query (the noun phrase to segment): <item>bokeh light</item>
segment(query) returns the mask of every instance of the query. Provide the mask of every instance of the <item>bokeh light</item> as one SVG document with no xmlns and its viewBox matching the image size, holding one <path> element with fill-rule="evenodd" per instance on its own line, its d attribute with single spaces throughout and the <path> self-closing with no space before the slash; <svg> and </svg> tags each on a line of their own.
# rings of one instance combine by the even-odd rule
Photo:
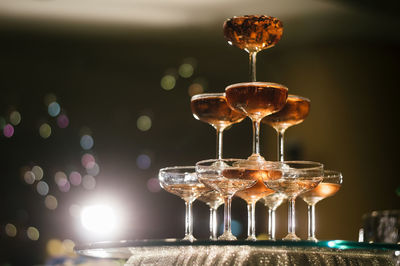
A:
<svg viewBox="0 0 400 266">
<path fill-rule="evenodd" d="M 86 169 L 88 175 L 95 176 L 97 176 L 100 172 L 100 168 L 98 164 L 96 162 L 95 164 L 94 162 L 93 167 L 89 168 Z"/>
<path fill-rule="evenodd" d="M 39 181 L 43 178 L 44 173 L 41 167 L 36 165 L 32 167 L 32 171 L 36 180 Z"/>
<path fill-rule="evenodd" d="M 45 95 L 44 99 L 44 103 L 47 107 L 48 106 L 53 102 L 56 102 L 57 98 L 53 93 L 49 93 Z"/>
<path fill-rule="evenodd" d="M 33 171 L 26 171 L 24 174 L 24 181 L 28 184 L 33 184 L 35 181 L 35 175 Z"/>
<path fill-rule="evenodd" d="M 39 133 L 42 138 L 47 139 L 49 137 L 50 137 L 52 131 L 50 125 L 46 123 L 45 123 L 41 125 L 39 129 Z"/>
<path fill-rule="evenodd" d="M 17 227 L 16 229 L 15 225 L 9 223 L 5 225 L 5 232 L 7 236 L 11 237 L 15 237 L 17 234 Z"/>
<path fill-rule="evenodd" d="M 10 138 L 13 136 L 14 132 L 14 127 L 10 124 L 6 124 L 3 129 L 3 133 L 5 137 Z"/>
<path fill-rule="evenodd" d="M 48 112 L 50 116 L 55 117 L 60 114 L 61 109 L 60 105 L 56 102 L 53 102 L 48 105 Z"/>
<path fill-rule="evenodd" d="M 51 210 L 55 210 L 57 208 L 58 204 L 57 198 L 51 195 L 47 195 L 45 199 L 45 204 L 46 208 L 50 209 Z"/>
<path fill-rule="evenodd" d="M 84 154 L 81 158 L 81 162 L 83 167 L 87 169 L 88 169 L 92 168 L 95 164 L 95 159 L 93 155 L 88 153 Z"/>
<path fill-rule="evenodd" d="M 156 193 L 161 191 L 161 187 L 159 183 L 159 179 L 157 178 L 150 178 L 147 182 L 147 187 L 150 192 Z"/>
<path fill-rule="evenodd" d="M 75 244 L 72 240 L 68 239 L 63 240 L 62 242 L 64 249 L 65 253 L 67 253 L 67 255 L 75 255 L 74 249 L 75 245 Z"/>
<path fill-rule="evenodd" d="M 151 128 L 152 124 L 152 121 L 150 117 L 146 115 L 141 115 L 137 120 L 137 128 L 142 131 L 147 131 Z"/>
<path fill-rule="evenodd" d="M 12 112 L 11 112 L 10 116 L 10 120 L 11 124 L 13 124 L 14 126 L 18 126 L 16 125 L 20 124 L 21 120 L 21 115 L 18 111 L 14 111 Z"/>
<path fill-rule="evenodd" d="M 70 183 L 75 186 L 79 186 L 81 184 L 82 180 L 81 174 L 78 172 L 74 171 L 70 173 L 69 178 Z"/>
<path fill-rule="evenodd" d="M 184 78 L 188 78 L 192 76 L 194 71 L 194 67 L 189 63 L 185 63 L 181 65 L 178 70 L 179 75 Z"/>
<path fill-rule="evenodd" d="M 198 83 L 194 83 L 189 86 L 188 91 L 189 96 L 193 96 L 197 94 L 203 93 L 204 91 L 204 89 L 202 85 Z"/>
<path fill-rule="evenodd" d="M 80 216 L 81 211 L 81 207 L 80 206 L 76 204 L 72 204 L 69 208 L 69 212 L 71 216 L 75 218 L 79 218 Z"/>
<path fill-rule="evenodd" d="M 27 232 L 27 236 L 30 240 L 37 241 L 39 238 L 39 230 L 37 228 L 30 226 L 32 227 L 28 227 Z"/>
<path fill-rule="evenodd" d="M 166 74 L 168 75 L 163 76 L 161 80 L 161 87 L 165 90 L 171 90 L 175 87 L 176 83 L 176 80 L 174 76 L 172 75 Z"/>
<path fill-rule="evenodd" d="M 57 124 L 60 128 L 64 128 L 68 127 L 69 123 L 69 119 L 67 115 L 66 114 L 62 114 L 57 117 Z"/>
<path fill-rule="evenodd" d="M 44 181 L 39 181 L 37 184 L 36 189 L 39 194 L 43 196 L 46 196 L 47 195 L 49 191 L 49 188 L 48 184 Z"/>
<path fill-rule="evenodd" d="M 70 181 L 66 181 L 66 183 L 62 185 L 59 185 L 59 190 L 62 192 L 68 192 L 70 190 L 71 186 L 69 182 Z"/>
<path fill-rule="evenodd" d="M 148 155 L 144 154 L 141 154 L 137 157 L 136 161 L 136 165 L 137 163 L 138 168 L 142 169 L 146 169 L 150 168 L 151 164 L 151 159 Z"/>
<path fill-rule="evenodd" d="M 62 243 L 61 240 L 57 239 L 51 239 L 47 242 L 46 247 L 47 254 L 51 257 L 59 257 L 63 255 L 64 255 L 64 248 Z"/>
<path fill-rule="evenodd" d="M 82 149 L 87 150 L 93 149 L 92 148 L 94 144 L 94 141 L 92 137 L 93 136 L 87 135 L 83 135 L 80 140 L 80 144 L 82 148 Z"/>
<path fill-rule="evenodd" d="M 61 171 L 57 171 L 59 172 L 56 172 L 54 177 L 56 185 L 57 184 L 60 188 L 60 186 L 64 186 L 67 182 L 68 183 L 67 175 L 63 172 Z"/>
<path fill-rule="evenodd" d="M 84 228 L 88 230 L 97 234 L 105 234 L 109 233 L 114 230 L 116 223 L 116 216 L 114 210 L 110 206 L 106 205 L 94 205 L 90 206 L 84 207 L 81 213 L 81 222 Z"/>
<path fill-rule="evenodd" d="M 82 180 L 82 184 L 84 188 L 88 190 L 92 190 L 94 189 L 96 185 L 96 181 L 94 177 L 90 175 L 85 175 Z"/>
</svg>

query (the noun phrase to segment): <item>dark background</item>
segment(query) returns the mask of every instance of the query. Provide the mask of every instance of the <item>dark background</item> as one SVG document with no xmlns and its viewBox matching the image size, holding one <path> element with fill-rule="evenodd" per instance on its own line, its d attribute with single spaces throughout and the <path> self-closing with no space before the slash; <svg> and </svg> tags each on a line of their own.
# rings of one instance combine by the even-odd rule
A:
<svg viewBox="0 0 400 266">
<path fill-rule="evenodd" d="M 184 203 L 179 198 L 163 191 L 151 193 L 146 185 L 150 178 L 156 178 L 160 167 L 179 165 L 192 165 L 202 159 L 213 158 L 215 151 L 215 132 L 210 126 L 194 119 L 191 114 L 188 87 L 201 77 L 207 92 L 222 92 L 227 85 L 248 80 L 247 57 L 245 52 L 228 45 L 222 35 L 222 24 L 226 17 L 244 14 L 237 10 L 197 26 L 195 16 L 190 24 L 160 27 L 131 24 L 84 23 L 8 16 L 4 11 L 0 19 L 0 115 L 7 120 L 11 110 L 18 110 L 23 118 L 11 138 L 0 137 L 1 208 L 0 219 L 0 264 L 27 265 L 44 263 L 47 257 L 46 244 L 49 239 L 71 239 L 76 243 L 105 240 L 183 237 Z M 395 13 L 399 6 L 391 2 L 363 3 L 326 2 L 337 6 L 332 11 L 279 14 L 270 13 L 267 7 L 249 9 L 250 13 L 261 13 L 279 17 L 284 23 L 284 37 L 274 48 L 258 53 L 257 79 L 285 84 L 291 93 L 311 98 L 311 113 L 303 124 L 289 129 L 286 134 L 287 159 L 302 159 L 323 162 L 326 168 L 342 171 L 344 178 L 343 187 L 336 196 L 317 204 L 317 238 L 357 240 L 363 214 L 372 210 L 399 209 L 397 165 L 399 145 L 397 128 L 398 118 L 400 51 L 400 21 Z M 87 234 L 77 219 L 68 214 L 71 204 L 82 205 L 108 199 L 121 209 L 123 221 L 115 235 L 106 239 Z M 96 144 L 90 152 L 95 155 L 101 169 L 94 191 L 73 186 L 68 193 L 59 192 L 53 177 L 56 171 L 85 170 L 79 165 L 83 151 L 79 144 L 83 127 L 89 128 Z M 251 122 L 247 119 L 224 134 L 224 157 L 247 157 L 251 151 Z M 27 185 L 21 176 L 21 167 L 37 165 L 42 167 L 51 192 L 58 200 L 58 208 L 52 211 L 47 209 L 33 185 Z M 161 78 L 172 69 L 177 70 L 186 58 L 195 58 L 197 63 L 192 78 L 178 77 L 175 88 L 167 92 L 160 87 Z M 52 92 L 70 119 L 70 125 L 65 129 L 58 128 L 54 118 L 49 116 L 43 98 Z M 195 237 L 205 239 L 208 233 L 208 208 L 203 204 L 195 202 Z M 276 139 L 274 130 L 262 126 L 262 154 L 269 159 L 275 159 Z M 236 198 L 233 203 L 233 218 L 241 224 L 240 238 L 245 237 L 247 222 L 245 203 Z M 297 200 L 297 232 L 303 239 L 306 235 L 306 204 Z M 283 237 L 286 231 L 287 205 L 283 204 L 277 211 L 277 237 Z M 142 133 L 135 124 L 140 115 L 147 115 L 153 120 L 151 129 Z M 257 207 L 257 232 L 265 232 L 265 209 L 260 203 Z M 44 121 L 54 126 L 49 139 L 39 137 L 38 128 Z M 151 159 L 150 169 L 140 169 L 135 161 L 140 154 L 147 154 Z M 28 226 L 35 226 L 41 234 L 37 242 L 25 237 Z M 6 236 L 3 226 L 13 223 L 18 229 L 17 237 Z"/>
</svg>

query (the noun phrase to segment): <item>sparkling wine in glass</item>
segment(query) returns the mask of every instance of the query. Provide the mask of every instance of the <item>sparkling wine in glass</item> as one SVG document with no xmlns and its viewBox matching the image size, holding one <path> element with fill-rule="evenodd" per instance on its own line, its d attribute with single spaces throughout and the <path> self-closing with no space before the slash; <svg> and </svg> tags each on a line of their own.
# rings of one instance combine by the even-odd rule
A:
<svg viewBox="0 0 400 266">
<path fill-rule="evenodd" d="M 250 81 L 256 81 L 256 56 L 259 51 L 272 47 L 281 39 L 283 31 L 283 24 L 278 18 L 262 15 L 246 15 L 244 16 L 236 16 L 225 21 L 223 28 L 224 37 L 230 45 L 233 45 L 249 53 L 249 57 Z"/>
<path fill-rule="evenodd" d="M 268 175 L 268 169 L 246 169 L 244 175 L 246 175 L 253 179 L 257 180 L 257 183 L 253 186 L 249 188 L 236 192 L 235 196 L 236 196 L 246 201 L 247 205 L 248 215 L 248 236 L 246 240 L 251 241 L 256 241 L 255 218 L 255 206 L 257 201 L 267 196 L 275 193 L 274 191 L 265 186 L 263 181 Z"/>
<path fill-rule="evenodd" d="M 282 240 L 290 240 L 295 241 L 300 239 L 295 233 L 295 201 L 297 196 L 316 187 L 323 179 L 323 166 L 321 163 L 306 161 L 284 161 L 280 166 L 276 168 L 275 174 L 269 174 L 267 178 L 263 180 L 267 186 L 277 192 L 286 195 L 288 199 L 288 235 Z M 275 171 L 269 171 L 272 173 Z"/>
<path fill-rule="evenodd" d="M 343 177 L 341 173 L 337 171 L 329 170 L 324 170 L 324 173 L 322 182 L 318 184 L 318 186 L 313 189 L 302 194 L 299 197 L 303 199 L 308 205 L 308 240 L 313 241 L 318 241 L 315 235 L 315 230 L 316 226 L 315 221 L 315 205 L 320 201 L 326 198 L 334 195 L 338 192 L 341 187 L 343 181 Z"/>
<path fill-rule="evenodd" d="M 278 141 L 278 160 L 284 161 L 284 134 L 287 128 L 302 123 L 307 116 L 309 112 L 310 108 L 310 100 L 306 98 L 300 96 L 294 95 L 288 95 L 286 104 L 281 110 L 262 119 L 262 123 L 267 124 L 275 129 L 277 133 Z"/>
<path fill-rule="evenodd" d="M 195 171 L 195 166 L 175 166 L 160 169 L 159 174 L 159 181 L 162 188 L 168 192 L 180 197 L 185 201 L 186 208 L 185 217 L 185 237 L 182 239 L 193 242 L 195 239 L 193 235 L 193 227 L 192 204 L 199 196 L 208 191 L 210 191 L 210 189 L 200 182 Z"/>
<path fill-rule="evenodd" d="M 243 114 L 233 110 L 228 106 L 224 93 L 206 93 L 204 94 L 200 94 L 194 95 L 191 99 L 191 106 L 192 112 L 194 117 L 199 120 L 209 124 L 215 128 L 217 133 L 217 145 L 216 159 L 222 159 L 223 136 L 223 132 L 225 129 L 233 124 L 241 122 L 246 116 Z"/>
<path fill-rule="evenodd" d="M 246 115 L 252 120 L 253 128 L 253 153 L 248 159 L 249 162 L 265 162 L 264 158 L 260 155 L 259 146 L 260 121 L 265 117 L 281 110 L 286 103 L 288 95 L 288 89 L 284 86 L 276 83 L 260 82 L 251 82 L 247 83 L 239 83 L 228 86 L 225 90 L 226 98 L 228 103 L 231 108 Z"/>
<path fill-rule="evenodd" d="M 210 210 L 210 220 L 209 224 L 210 234 L 210 240 L 217 240 L 217 211 L 218 207 L 224 203 L 223 197 L 222 196 L 219 192 L 215 190 L 210 190 L 212 191 L 207 192 L 200 196 L 197 200 L 201 201 L 205 203 L 209 206 Z"/>
<path fill-rule="evenodd" d="M 231 204 L 232 198 L 236 192 L 253 186 L 258 181 L 252 178 L 254 177 L 248 175 L 245 168 L 240 166 L 241 159 L 223 159 L 221 160 L 216 159 L 212 160 L 206 160 L 196 163 L 196 171 L 201 182 L 210 187 L 220 192 L 224 199 L 224 232 L 217 240 L 236 240 L 237 238 L 231 233 Z"/>
<path fill-rule="evenodd" d="M 267 228 L 267 236 L 268 240 L 276 240 L 275 234 L 276 228 L 276 220 L 275 213 L 276 209 L 280 206 L 287 197 L 284 193 L 278 193 L 274 192 L 276 193 L 270 194 L 261 199 L 267 209 L 268 209 L 267 214 L 268 225 Z"/>
</svg>

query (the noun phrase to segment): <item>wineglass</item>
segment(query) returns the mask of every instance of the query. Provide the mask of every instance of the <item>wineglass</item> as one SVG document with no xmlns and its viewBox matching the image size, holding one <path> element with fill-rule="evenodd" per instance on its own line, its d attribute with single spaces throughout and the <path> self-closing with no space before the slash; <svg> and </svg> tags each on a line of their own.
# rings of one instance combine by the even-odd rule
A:
<svg viewBox="0 0 400 266">
<path fill-rule="evenodd" d="M 318 186 L 311 190 L 298 196 L 301 198 L 308 204 L 308 240 L 313 241 L 318 241 L 315 235 L 315 205 L 320 201 L 328 197 L 335 195 L 339 190 L 343 181 L 343 177 L 341 173 L 337 171 L 329 170 L 324 170 L 323 179 L 318 185 Z"/>
<path fill-rule="evenodd" d="M 275 222 L 276 218 L 275 217 L 275 213 L 276 209 L 280 206 L 287 197 L 285 194 L 276 192 L 268 195 L 261 199 L 261 200 L 264 204 L 268 210 L 267 214 L 268 218 L 267 217 L 268 222 L 268 226 L 267 235 L 268 240 L 275 240 L 275 227 L 276 229 Z"/>
<path fill-rule="evenodd" d="M 226 20 L 223 26 L 223 32 L 225 37 L 229 44 L 244 50 L 249 53 L 249 65 L 250 81 L 256 81 L 256 56 L 259 51 L 272 47 L 281 39 L 283 31 L 283 25 L 281 21 L 274 17 L 262 15 L 247 15 L 245 16 L 238 16 Z"/>
<path fill-rule="evenodd" d="M 182 240 L 187 240 L 192 242 L 196 240 L 193 235 L 192 203 L 202 194 L 210 190 L 210 189 L 200 182 L 195 171 L 195 166 L 175 166 L 173 167 L 168 167 L 160 169 L 159 174 L 159 181 L 162 188 L 169 192 L 182 198 L 185 202 L 186 209 L 185 214 L 185 236 Z"/>
<path fill-rule="evenodd" d="M 284 161 L 276 170 L 270 171 L 268 176 L 264 179 L 264 183 L 270 188 L 277 192 L 281 193 L 287 196 L 288 200 L 288 235 L 282 240 L 299 240 L 301 239 L 295 235 L 295 200 L 298 195 L 314 188 L 322 181 L 323 175 L 323 165 L 317 162 L 303 161 Z"/>
<path fill-rule="evenodd" d="M 265 162 L 264 158 L 260 155 L 259 146 L 260 121 L 265 117 L 274 113 L 282 109 L 286 103 L 288 94 L 288 89 L 284 86 L 276 83 L 260 82 L 251 82 L 247 83 L 239 83 L 228 86 L 225 90 L 226 98 L 228 103 L 231 108 L 248 116 L 252 120 L 253 128 L 253 153 L 248 159 L 248 163 L 252 163 Z"/>
<path fill-rule="evenodd" d="M 231 109 L 228 105 L 224 93 L 206 93 L 194 95 L 191 99 L 191 106 L 192 112 L 194 117 L 199 120 L 209 124 L 215 128 L 217 133 L 217 146 L 216 158 L 222 159 L 223 136 L 223 132 L 225 129 L 233 124 L 241 122 L 246 116 L 238 112 Z"/>
<path fill-rule="evenodd" d="M 275 113 L 265 117 L 262 121 L 262 123 L 268 124 L 276 130 L 278 139 L 278 160 L 284 161 L 284 134 L 287 128 L 302 123 L 307 116 L 309 112 L 310 108 L 310 100 L 306 98 L 300 96 L 294 95 L 288 95 L 286 104 L 281 110 Z"/>
<path fill-rule="evenodd" d="M 217 240 L 236 240 L 237 238 L 231 233 L 231 204 L 233 195 L 238 191 L 245 189 L 254 185 L 257 181 L 253 176 L 248 173 L 244 167 L 240 166 L 241 159 L 215 159 L 211 160 L 204 160 L 196 163 L 196 171 L 201 182 L 214 189 L 220 192 L 224 199 L 224 232 Z"/>
<path fill-rule="evenodd" d="M 253 179 L 257 179 L 257 183 L 253 186 L 249 188 L 236 192 L 235 196 L 236 196 L 246 201 L 247 205 L 248 215 L 248 229 L 247 234 L 248 236 L 246 240 L 251 241 L 256 241 L 255 220 L 255 206 L 257 201 L 267 196 L 275 193 L 276 192 L 265 186 L 263 181 L 268 175 L 268 167 L 264 167 L 261 169 L 251 169 L 249 168 L 245 170 L 247 175 Z"/>
<path fill-rule="evenodd" d="M 210 240 L 217 240 L 217 211 L 218 207 L 224 203 L 223 199 L 221 195 L 218 191 L 214 190 L 210 190 L 212 191 L 207 192 L 200 196 L 197 200 L 201 201 L 205 203 L 209 206 L 210 210 L 210 220 L 209 224 L 210 234 Z"/>
</svg>

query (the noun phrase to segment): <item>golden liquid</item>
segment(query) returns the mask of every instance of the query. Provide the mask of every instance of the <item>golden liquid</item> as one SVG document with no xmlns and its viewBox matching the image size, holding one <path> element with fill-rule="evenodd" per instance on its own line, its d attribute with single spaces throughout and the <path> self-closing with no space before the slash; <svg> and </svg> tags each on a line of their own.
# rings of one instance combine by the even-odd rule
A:
<svg viewBox="0 0 400 266">
<path fill-rule="evenodd" d="M 221 195 L 218 191 L 212 190 L 201 195 L 197 200 L 201 201 L 207 204 L 210 208 L 217 209 L 220 205 L 224 203 L 224 201 Z"/>
<path fill-rule="evenodd" d="M 196 99 L 191 101 L 191 106 L 192 112 L 195 118 L 199 120 L 210 124 L 216 128 L 224 128 L 238 122 L 242 121 L 245 117 L 245 115 L 231 109 L 228 105 L 225 96 L 212 96 L 201 98 Z"/>
<path fill-rule="evenodd" d="M 235 195 L 243 199 L 248 203 L 256 202 L 260 199 L 270 194 L 274 193 L 274 191 L 266 187 L 263 180 L 269 178 L 269 170 L 243 169 L 242 171 L 237 170 L 230 173 L 229 174 L 233 176 L 237 175 L 243 178 L 257 180 L 254 186 L 237 192 Z"/>
<path fill-rule="evenodd" d="M 228 104 L 231 108 L 244 114 L 252 118 L 262 118 L 278 111 L 283 108 L 286 103 L 288 92 L 286 88 L 277 84 L 250 82 L 251 83 L 245 83 L 228 86 L 225 92 Z"/>
<path fill-rule="evenodd" d="M 199 196 L 203 193 L 210 190 L 210 189 L 205 186 L 204 184 L 200 183 L 197 183 L 193 184 L 169 184 L 171 185 L 162 184 L 163 188 L 167 191 L 182 198 L 183 199 L 197 198 Z"/>
<path fill-rule="evenodd" d="M 301 198 L 307 203 L 311 205 L 312 205 L 325 198 L 328 197 L 332 196 L 338 192 L 341 186 L 340 184 L 332 183 L 325 183 L 321 182 L 318 186 L 311 190 L 300 195 Z"/>
<path fill-rule="evenodd" d="M 282 38 L 283 28 L 282 22 L 275 18 L 262 15 L 248 15 L 246 16 L 234 17 L 224 22 L 223 29 L 224 35 L 229 44 L 236 46 L 249 52 L 255 52 L 272 47 Z"/>
<path fill-rule="evenodd" d="M 228 195 L 232 195 L 236 192 L 240 190 L 244 189 L 253 185 L 257 181 L 253 180 L 237 179 L 218 178 L 216 179 L 203 179 L 202 182 L 203 182 L 212 188 L 221 192 L 221 194 Z"/>
<path fill-rule="evenodd" d="M 315 188 L 322 179 L 321 177 L 314 177 L 316 178 L 302 179 L 304 178 L 288 179 L 290 178 L 285 179 L 271 180 L 267 181 L 267 183 L 268 187 L 278 192 L 285 194 L 290 197 L 296 196 L 304 192 L 312 189 Z"/>
<path fill-rule="evenodd" d="M 291 126 L 296 125 L 304 121 L 308 114 L 310 109 L 310 103 L 308 100 L 295 96 L 289 95 L 289 96 L 285 105 L 281 110 L 275 113 L 265 117 L 262 122 L 269 125 L 277 130 L 285 129 Z"/>
</svg>

